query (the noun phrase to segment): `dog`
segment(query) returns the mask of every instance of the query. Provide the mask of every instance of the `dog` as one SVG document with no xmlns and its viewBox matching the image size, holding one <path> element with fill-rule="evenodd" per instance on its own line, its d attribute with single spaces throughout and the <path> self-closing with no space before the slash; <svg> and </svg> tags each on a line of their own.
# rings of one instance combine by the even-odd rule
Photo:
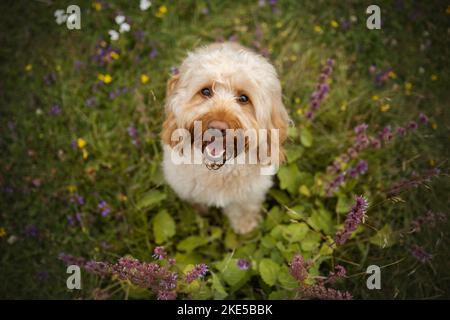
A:
<svg viewBox="0 0 450 320">
<path fill-rule="evenodd" d="M 288 113 L 282 102 L 282 88 L 275 69 L 267 59 L 253 51 L 236 43 L 214 43 L 190 52 L 180 66 L 179 72 L 168 80 L 165 105 L 165 120 L 162 127 L 161 139 L 163 146 L 163 170 L 166 181 L 180 198 L 202 208 L 213 206 L 223 209 L 223 213 L 228 217 L 231 226 L 237 234 L 246 234 L 255 229 L 262 220 L 261 210 L 266 194 L 272 185 L 273 174 L 261 174 L 261 167 L 279 165 L 284 160 L 283 145 L 287 137 L 287 131 L 290 121 Z M 201 134 L 205 129 L 220 133 L 219 138 L 224 137 L 227 143 L 215 141 L 215 145 L 211 142 L 198 141 L 195 135 L 182 139 L 189 149 L 201 152 L 201 161 L 196 163 L 175 163 L 173 154 L 183 154 L 184 149 L 180 151 L 180 139 L 174 139 L 174 133 L 182 129 L 188 135 L 192 134 L 194 124 L 201 124 Z M 244 135 L 244 141 L 240 148 L 228 146 L 230 142 L 236 142 L 236 136 L 227 136 L 232 129 L 265 129 L 276 133 L 263 140 L 258 136 L 256 145 L 250 146 L 248 137 Z M 242 155 L 248 159 L 245 151 L 254 151 L 266 144 L 270 158 L 269 164 L 263 163 L 258 155 L 255 164 L 236 163 L 236 158 Z M 216 165 L 218 157 L 223 163 Z"/>
</svg>

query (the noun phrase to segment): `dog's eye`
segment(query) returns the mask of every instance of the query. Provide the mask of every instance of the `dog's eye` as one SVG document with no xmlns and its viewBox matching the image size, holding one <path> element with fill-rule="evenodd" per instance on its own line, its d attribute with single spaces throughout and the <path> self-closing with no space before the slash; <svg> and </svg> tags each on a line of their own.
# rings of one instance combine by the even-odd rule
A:
<svg viewBox="0 0 450 320">
<path fill-rule="evenodd" d="M 212 96 L 212 92 L 210 88 L 202 88 L 204 89 L 200 89 L 202 90 L 200 91 L 202 95 L 206 97 L 210 97 Z"/>
<path fill-rule="evenodd" d="M 248 103 L 249 101 L 249 100 L 248 96 L 247 96 L 243 94 L 239 96 L 238 99 L 239 103 L 244 104 Z"/>
</svg>

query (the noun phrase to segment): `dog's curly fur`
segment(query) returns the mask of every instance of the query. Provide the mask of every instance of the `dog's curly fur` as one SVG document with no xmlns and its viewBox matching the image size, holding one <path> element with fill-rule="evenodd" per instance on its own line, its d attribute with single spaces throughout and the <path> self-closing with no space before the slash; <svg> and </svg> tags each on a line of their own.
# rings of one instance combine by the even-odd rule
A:
<svg viewBox="0 0 450 320">
<path fill-rule="evenodd" d="M 289 116 L 282 102 L 281 86 L 275 69 L 265 58 L 246 48 L 234 43 L 215 43 L 191 52 L 183 62 L 177 75 L 172 76 L 168 83 L 165 109 L 166 117 L 161 135 L 164 151 L 163 167 L 166 180 L 179 196 L 183 199 L 197 205 L 222 207 L 235 232 L 242 234 L 252 231 L 261 221 L 260 209 L 266 193 L 272 184 L 272 176 L 260 174 L 260 164 L 242 164 L 224 165 L 218 170 L 210 170 L 203 164 L 175 164 L 170 157 L 176 142 L 171 141 L 172 133 L 179 128 L 191 129 L 195 121 L 201 121 L 206 127 L 209 121 L 217 120 L 227 123 L 232 129 L 279 129 L 279 138 L 276 142 L 280 151 L 279 161 L 283 159 L 282 145 L 286 138 Z M 207 99 L 199 92 L 206 87 L 212 88 L 214 95 Z M 237 96 L 244 93 L 251 99 L 248 103 L 242 104 L 237 101 Z"/>
</svg>

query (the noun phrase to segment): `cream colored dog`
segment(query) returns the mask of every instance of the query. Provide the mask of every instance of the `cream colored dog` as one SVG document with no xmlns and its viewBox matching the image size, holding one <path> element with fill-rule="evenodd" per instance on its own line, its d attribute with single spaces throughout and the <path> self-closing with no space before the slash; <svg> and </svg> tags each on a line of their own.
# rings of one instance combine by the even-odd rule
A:
<svg viewBox="0 0 450 320">
<path fill-rule="evenodd" d="M 214 206 L 222 208 L 236 233 L 244 234 L 253 230 L 261 220 L 261 206 L 272 183 L 272 175 L 261 175 L 262 163 L 250 164 L 237 164 L 232 162 L 242 151 L 224 146 L 222 151 L 230 149 L 234 151 L 232 159 L 228 157 L 224 158 L 225 164 L 211 168 L 204 157 L 202 163 L 175 163 L 173 153 L 183 153 L 175 147 L 179 141 L 173 137 L 177 129 L 185 129 L 192 134 L 195 120 L 200 122 L 203 129 L 215 129 L 223 133 L 229 129 L 277 129 L 278 135 L 276 140 L 274 135 L 267 137 L 270 144 L 269 151 L 278 149 L 276 160 L 272 160 L 271 164 L 277 164 L 284 159 L 281 147 L 286 138 L 287 128 L 290 120 L 282 101 L 281 86 L 274 67 L 263 57 L 252 51 L 234 43 L 215 43 L 189 53 L 187 58 L 183 61 L 178 74 L 173 76 L 168 82 L 165 108 L 166 119 L 163 125 L 162 138 L 164 153 L 163 167 L 166 180 L 181 198 L 198 206 Z M 201 143 L 199 148 L 202 152 L 206 150 L 215 154 L 217 148 L 211 148 L 212 143 Z M 195 137 L 187 140 L 191 148 L 195 148 Z M 255 148 L 250 147 L 245 139 L 245 150 L 250 151 Z"/>
</svg>

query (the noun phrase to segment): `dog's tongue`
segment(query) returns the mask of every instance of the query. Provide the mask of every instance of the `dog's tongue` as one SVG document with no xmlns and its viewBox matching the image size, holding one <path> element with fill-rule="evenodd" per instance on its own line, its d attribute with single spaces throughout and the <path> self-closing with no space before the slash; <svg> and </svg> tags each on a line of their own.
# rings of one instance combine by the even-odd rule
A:
<svg viewBox="0 0 450 320">
<path fill-rule="evenodd" d="M 205 148 L 206 151 L 208 156 L 215 159 L 221 159 L 225 151 L 224 147 L 214 142 L 210 142 Z"/>
</svg>

